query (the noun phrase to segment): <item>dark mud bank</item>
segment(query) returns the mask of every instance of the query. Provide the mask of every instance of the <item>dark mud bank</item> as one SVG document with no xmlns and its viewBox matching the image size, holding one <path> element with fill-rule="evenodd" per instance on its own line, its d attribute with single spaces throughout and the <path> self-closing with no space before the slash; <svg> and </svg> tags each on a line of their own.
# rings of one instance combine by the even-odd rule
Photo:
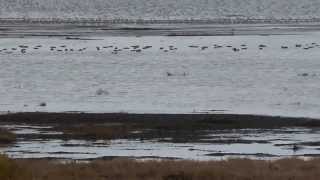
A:
<svg viewBox="0 0 320 180">
<path fill-rule="evenodd" d="M 184 126 L 188 125 L 205 124 L 213 128 L 264 128 L 294 127 L 320 127 L 320 120 L 308 118 L 298 118 L 274 116 L 250 115 L 220 114 L 139 114 L 117 113 L 55 113 L 33 112 L 29 112 L 25 113 L 16 113 L 0 115 L 0 122 L 13 123 L 43 124 L 56 124 L 91 123 L 113 123 L 111 122 L 123 123 L 127 122 L 134 123 L 141 123 L 152 124 L 157 123 L 171 125 L 178 125 L 180 124 Z M 201 129 L 201 126 L 197 127 Z"/>
</svg>

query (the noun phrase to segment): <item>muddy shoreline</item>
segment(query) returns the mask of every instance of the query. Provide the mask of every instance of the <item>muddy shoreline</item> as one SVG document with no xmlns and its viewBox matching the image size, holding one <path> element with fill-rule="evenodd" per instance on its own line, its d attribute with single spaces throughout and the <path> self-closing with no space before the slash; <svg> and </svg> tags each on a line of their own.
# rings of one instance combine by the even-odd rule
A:
<svg viewBox="0 0 320 180">
<path fill-rule="evenodd" d="M 269 159 L 287 157 L 318 157 L 320 147 L 318 139 L 320 127 L 320 121 L 316 119 L 304 118 L 298 118 L 226 114 L 137 114 L 115 113 L 57 113 L 30 112 L 0 115 L 0 127 L 5 128 L 15 133 L 17 138 L 16 143 L 2 150 L 6 154 L 16 158 L 26 158 L 80 159 L 84 160 L 105 159 L 112 157 L 124 157 L 136 159 L 165 159 L 169 158 L 178 159 L 212 159 L 224 157 L 248 157 Z"/>
</svg>

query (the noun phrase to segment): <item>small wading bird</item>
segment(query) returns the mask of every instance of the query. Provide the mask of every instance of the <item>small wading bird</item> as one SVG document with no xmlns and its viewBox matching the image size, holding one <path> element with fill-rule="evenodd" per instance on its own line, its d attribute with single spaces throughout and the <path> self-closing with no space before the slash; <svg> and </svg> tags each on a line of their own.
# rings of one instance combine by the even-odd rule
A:
<svg viewBox="0 0 320 180">
<path fill-rule="evenodd" d="M 300 147 L 296 144 L 294 144 L 292 148 L 292 149 L 294 152 L 294 153 L 300 150 L 302 148 Z"/>
</svg>

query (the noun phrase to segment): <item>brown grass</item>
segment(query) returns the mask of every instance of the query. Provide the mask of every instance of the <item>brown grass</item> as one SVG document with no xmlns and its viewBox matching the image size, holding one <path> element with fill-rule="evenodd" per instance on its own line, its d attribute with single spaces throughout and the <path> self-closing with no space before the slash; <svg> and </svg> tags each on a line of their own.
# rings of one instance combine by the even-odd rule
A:
<svg viewBox="0 0 320 180">
<path fill-rule="evenodd" d="M 46 160 L 12 160 L 4 156 L 0 156 L 0 179 L 3 180 L 89 180 L 134 180 L 142 179 L 155 180 L 318 180 L 320 176 L 320 159 L 314 159 L 309 161 L 305 161 L 296 159 L 285 159 L 272 162 L 270 161 L 238 159 L 223 161 L 197 162 L 198 161 L 150 161 L 140 162 L 132 160 L 123 159 L 119 159 L 108 161 L 95 161 L 88 163 L 70 163 L 64 164 Z"/>
<path fill-rule="evenodd" d="M 3 145 L 11 144 L 11 143 L 15 142 L 16 138 L 16 135 L 15 134 L 11 132 L 6 129 L 0 128 L 0 146 Z"/>
</svg>

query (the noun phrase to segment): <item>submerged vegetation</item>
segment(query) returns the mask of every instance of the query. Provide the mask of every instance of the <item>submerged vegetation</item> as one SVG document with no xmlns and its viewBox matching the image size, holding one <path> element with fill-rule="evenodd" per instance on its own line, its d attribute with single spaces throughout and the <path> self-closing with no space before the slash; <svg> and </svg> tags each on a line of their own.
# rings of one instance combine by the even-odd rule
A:
<svg viewBox="0 0 320 180">
<path fill-rule="evenodd" d="M 286 159 L 274 161 L 251 160 L 245 159 L 235 159 L 224 161 L 210 161 L 206 162 L 190 161 L 138 161 L 126 159 L 102 160 L 93 161 L 88 163 L 71 162 L 67 163 L 60 163 L 56 161 L 44 160 L 14 160 L 10 159 L 5 156 L 0 156 L 0 180 L 58 180 L 109 180 L 136 180 L 140 179 L 159 180 L 249 180 L 253 180 L 257 179 L 262 180 L 316 180 L 320 175 L 320 159 L 315 159 L 307 161 L 296 159 Z"/>
<path fill-rule="evenodd" d="M 129 138 L 130 131 L 130 127 L 126 125 L 108 124 L 93 124 L 87 123 L 89 124 L 69 125 L 71 126 L 62 127 L 58 127 L 59 130 L 61 128 L 63 133 L 66 138 L 81 139 L 106 139 L 104 140 L 113 139 Z"/>
</svg>

